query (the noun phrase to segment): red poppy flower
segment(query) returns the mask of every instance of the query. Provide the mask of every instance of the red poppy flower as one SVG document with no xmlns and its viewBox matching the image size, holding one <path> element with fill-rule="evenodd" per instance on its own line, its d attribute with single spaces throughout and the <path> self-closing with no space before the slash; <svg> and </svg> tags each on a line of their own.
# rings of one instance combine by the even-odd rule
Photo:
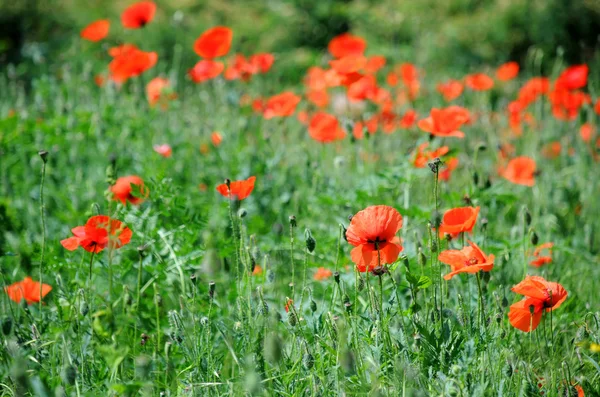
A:
<svg viewBox="0 0 600 397">
<path fill-rule="evenodd" d="M 332 69 L 340 74 L 344 75 L 352 73 L 356 73 L 362 70 L 365 66 L 367 62 L 367 58 L 362 55 L 348 55 L 342 58 L 336 59 L 329 62 Z"/>
<path fill-rule="evenodd" d="M 412 128 L 416 122 L 418 116 L 415 110 L 411 109 L 408 109 L 403 116 L 400 121 L 400 127 L 404 129 Z"/>
<path fill-rule="evenodd" d="M 589 95 L 580 91 L 571 91 L 564 89 L 556 89 L 549 93 L 549 99 L 552 105 L 553 116 L 560 120 L 574 120 L 578 115 L 582 105 L 591 103 L 591 99 Z"/>
<path fill-rule="evenodd" d="M 458 129 L 469 120 L 469 111 L 459 106 L 452 106 L 442 109 L 435 108 L 431 109 L 430 116 L 419 121 L 418 125 L 422 130 L 435 136 L 446 137 L 451 137 L 464 138 L 464 133 Z"/>
<path fill-rule="evenodd" d="M 423 168 L 427 166 L 428 162 L 436 158 L 441 157 L 449 152 L 448 146 L 443 146 L 435 150 L 431 151 L 424 150 L 429 147 L 429 143 L 425 142 L 420 145 L 417 149 L 415 157 L 413 161 L 413 165 L 417 168 Z"/>
<path fill-rule="evenodd" d="M 293 300 L 288 298 L 286 301 L 284 308 L 287 314 L 292 308 L 293 310 Z"/>
<path fill-rule="evenodd" d="M 223 26 L 217 26 L 208 30 L 201 34 L 194 44 L 194 52 L 201 57 L 211 59 L 226 55 L 230 49 L 233 36 L 233 32 L 230 28 Z"/>
<path fill-rule="evenodd" d="M 65 249 L 72 251 L 76 249 L 80 246 L 89 252 L 97 253 L 109 246 L 112 248 L 119 248 L 129 243 L 132 236 L 132 231 L 120 221 L 103 215 L 98 215 L 89 218 L 85 225 L 76 227 L 72 229 L 73 237 L 62 240 L 61 243 Z"/>
<path fill-rule="evenodd" d="M 525 299 L 512 305 L 508 314 L 511 325 L 525 332 L 530 332 L 536 329 L 541 319 L 544 309 L 548 312 L 558 308 L 566 299 L 568 295 L 567 291 L 560 284 L 553 282 L 548 282 L 544 278 L 537 276 L 527 276 L 527 278 L 512 288 L 512 291 L 518 294 L 524 295 Z"/>
<path fill-rule="evenodd" d="M 256 177 L 252 176 L 247 179 L 239 181 L 233 181 L 229 182 L 229 187 L 227 183 L 218 185 L 216 189 L 222 196 L 227 197 L 234 196 L 238 200 L 242 200 L 248 197 L 254 189 Z"/>
<path fill-rule="evenodd" d="M 110 27 L 110 20 L 98 20 L 87 25 L 80 33 L 80 37 L 86 40 L 93 42 L 97 42 L 103 39 L 108 35 Z"/>
<path fill-rule="evenodd" d="M 375 76 L 369 75 L 365 75 L 353 82 L 348 86 L 347 95 L 348 99 L 353 102 L 361 101 L 367 99 L 374 99 L 378 93 L 378 89 L 377 82 Z"/>
<path fill-rule="evenodd" d="M 521 103 L 524 108 L 536 100 L 540 95 L 548 93 L 550 84 L 548 78 L 540 77 L 533 77 L 524 84 L 519 91 L 517 100 Z"/>
<path fill-rule="evenodd" d="M 317 141 L 325 143 L 331 142 L 345 138 L 345 131 L 340 126 L 336 117 L 327 113 L 319 112 L 312 116 L 308 128 L 310 137 Z"/>
<path fill-rule="evenodd" d="M 364 68 L 365 73 L 369 74 L 373 74 L 377 73 L 380 69 L 384 67 L 386 63 L 386 57 L 382 56 L 375 55 L 368 58 Z"/>
<path fill-rule="evenodd" d="M 202 60 L 197 62 L 193 68 L 188 71 L 188 74 L 194 83 L 198 83 L 212 79 L 217 77 L 222 73 L 224 68 L 224 64 L 220 62 L 209 60 Z"/>
<path fill-rule="evenodd" d="M 319 108 L 323 108 L 327 106 L 329 102 L 329 95 L 327 90 L 309 90 L 306 94 L 306 99 L 313 104 Z"/>
<path fill-rule="evenodd" d="M 440 181 L 447 181 L 449 180 L 452 173 L 458 166 L 459 162 L 458 158 L 454 157 L 444 161 L 444 163 L 443 168 L 439 171 L 439 175 L 438 176 Z"/>
<path fill-rule="evenodd" d="M 508 81 L 513 79 L 518 76 L 519 70 L 519 64 L 516 62 L 508 62 L 498 67 L 496 71 L 496 75 L 499 80 L 504 81 Z"/>
<path fill-rule="evenodd" d="M 301 99 L 300 97 L 289 91 L 287 91 L 280 94 L 273 96 L 267 100 L 263 115 L 264 119 L 270 119 L 276 117 L 287 117 L 293 115 L 297 106 Z"/>
<path fill-rule="evenodd" d="M 133 45 L 123 45 L 119 47 L 113 48 L 108 53 L 115 58 L 109 63 L 110 76 L 115 82 L 122 83 L 133 77 L 138 76 L 155 65 L 158 59 L 158 56 L 156 52 L 147 52 L 140 50 Z"/>
<path fill-rule="evenodd" d="M 455 236 L 460 233 L 471 232 L 476 222 L 480 209 L 479 205 L 478 207 L 460 207 L 448 210 L 444 214 L 439 228 L 439 232 L 441 236 L 445 233 Z"/>
<path fill-rule="evenodd" d="M 449 102 L 459 97 L 462 93 L 464 88 L 463 84 L 459 81 L 455 80 L 448 80 L 447 82 L 441 83 L 437 85 L 437 91 L 441 93 L 445 100 Z"/>
<path fill-rule="evenodd" d="M 475 91 L 484 91 L 489 90 L 494 87 L 494 82 L 492 78 L 487 75 L 483 73 L 477 73 L 475 74 L 470 74 L 465 77 L 465 85 L 471 89 Z"/>
<path fill-rule="evenodd" d="M 528 186 L 532 186 L 535 184 L 536 164 L 534 160 L 525 156 L 521 156 L 511 160 L 506 167 L 500 167 L 500 174 L 502 177 L 515 184 Z"/>
<path fill-rule="evenodd" d="M 170 83 L 169 79 L 158 77 L 156 77 L 149 82 L 146 87 L 146 93 L 147 99 L 150 105 L 153 106 L 161 100 L 165 100 L 162 104 L 166 107 L 166 100 L 175 99 L 177 95 L 171 92 L 166 95 L 163 94 L 170 91 Z"/>
<path fill-rule="evenodd" d="M 553 159 L 554 158 L 559 157 L 562 150 L 562 146 L 560 142 L 558 141 L 554 141 L 545 145 L 542 149 L 542 155 L 547 158 Z"/>
<path fill-rule="evenodd" d="M 581 139 L 586 143 L 590 142 L 594 133 L 594 129 L 593 125 L 589 123 L 586 123 L 581 126 L 579 131 Z"/>
<path fill-rule="evenodd" d="M 325 280 L 331 277 L 333 274 L 330 270 L 323 267 L 319 267 L 313 277 L 314 279 L 315 280 L 320 281 Z"/>
<path fill-rule="evenodd" d="M 471 241 L 468 241 L 469 246 L 465 247 L 460 250 L 445 250 L 439 254 L 438 259 L 443 263 L 451 266 L 452 271 L 443 277 L 444 279 L 449 280 L 457 274 L 462 273 L 477 273 L 480 271 L 488 272 L 493 269 L 494 261 L 494 255 L 487 255 L 482 251 L 478 245 Z"/>
<path fill-rule="evenodd" d="M 153 20 L 156 10 L 156 4 L 151 1 L 141 1 L 130 6 L 122 13 L 121 18 L 122 25 L 126 28 L 132 29 L 136 29 L 141 28 Z"/>
<path fill-rule="evenodd" d="M 222 135 L 218 132 L 217 133 L 216 131 L 211 134 L 211 140 L 214 146 L 217 147 L 221 144 L 223 139 Z"/>
<path fill-rule="evenodd" d="M 274 62 L 275 58 L 273 54 L 267 53 L 259 53 L 257 54 L 251 55 L 249 59 L 249 63 L 261 73 L 267 73 L 271 68 Z"/>
<path fill-rule="evenodd" d="M 143 202 L 149 193 L 148 189 L 146 188 L 142 179 L 138 176 L 125 176 L 117 179 L 115 184 L 110 189 L 113 194 L 113 199 L 119 201 L 123 204 L 129 202 L 134 205 L 137 205 Z M 137 197 L 132 194 L 132 185 L 135 185 L 139 187 L 139 191 L 144 197 Z"/>
<path fill-rule="evenodd" d="M 172 153 L 172 149 L 170 145 L 166 144 L 161 144 L 163 145 L 154 145 L 153 148 L 155 152 L 166 158 L 167 158 L 171 157 Z"/>
<path fill-rule="evenodd" d="M 366 44 L 365 40 L 357 36 L 355 36 L 349 33 L 344 33 L 333 38 L 328 45 L 328 50 L 333 57 L 338 58 L 342 58 L 349 55 L 363 55 L 366 48 Z"/>
<path fill-rule="evenodd" d="M 540 245 L 534 250 L 533 255 L 534 259 L 529 263 L 535 267 L 540 267 L 544 265 L 552 262 L 552 249 L 554 245 L 551 241 Z M 546 255 L 542 255 L 543 250 L 547 250 L 548 254 Z"/>
<path fill-rule="evenodd" d="M 377 205 L 368 207 L 354 215 L 346 232 L 346 237 L 348 242 L 355 247 L 351 252 L 351 257 L 360 272 L 372 271 L 375 267 L 394 263 L 403 249 L 400 238 L 396 235 L 402 226 L 402 217 L 396 209 L 385 205 Z"/>
<path fill-rule="evenodd" d="M 556 89 L 574 90 L 582 88 L 586 86 L 587 82 L 588 75 L 589 69 L 586 64 L 572 66 L 563 71 L 556 81 L 555 85 Z"/>
<path fill-rule="evenodd" d="M 10 299 L 19 304 L 23 300 L 25 300 L 27 304 L 39 303 L 52 289 L 51 285 L 43 284 L 40 286 L 40 282 L 33 281 L 30 277 L 26 277 L 23 281 L 16 282 L 4 288 L 5 291 Z"/>
</svg>

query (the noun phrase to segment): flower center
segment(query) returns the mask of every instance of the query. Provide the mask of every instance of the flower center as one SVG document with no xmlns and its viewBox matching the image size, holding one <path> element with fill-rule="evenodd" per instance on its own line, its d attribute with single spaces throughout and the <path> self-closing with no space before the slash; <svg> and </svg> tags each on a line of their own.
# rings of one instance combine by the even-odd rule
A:
<svg viewBox="0 0 600 397">
<path fill-rule="evenodd" d="M 465 266 L 472 266 L 478 264 L 478 262 L 477 258 L 473 257 L 472 257 L 465 261 Z"/>
</svg>

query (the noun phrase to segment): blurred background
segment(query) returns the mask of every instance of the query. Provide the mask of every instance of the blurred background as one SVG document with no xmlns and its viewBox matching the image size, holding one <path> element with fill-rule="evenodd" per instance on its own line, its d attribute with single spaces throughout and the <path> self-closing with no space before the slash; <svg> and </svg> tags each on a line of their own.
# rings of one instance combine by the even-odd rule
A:
<svg viewBox="0 0 600 397">
<path fill-rule="evenodd" d="M 427 71 L 452 70 L 462 73 L 486 65 L 494 66 L 508 60 L 526 61 L 535 51 L 541 68 L 548 67 L 557 56 L 569 63 L 597 62 L 597 51 L 600 32 L 600 0 L 303 0 L 156 0 L 158 11 L 155 22 L 141 31 L 125 31 L 120 25 L 119 17 L 124 8 L 135 1 L 102 0 L 0 0 L 0 70 L 20 63 L 20 66 L 11 70 L 25 78 L 47 71 L 48 59 L 59 60 L 74 53 L 67 50 L 79 45 L 78 33 L 88 22 L 107 17 L 112 21 L 109 43 L 134 42 L 143 49 L 159 52 L 161 61 L 175 61 L 191 66 L 197 58 L 191 49 L 194 39 L 207 28 L 220 23 L 232 27 L 235 33 L 233 51 L 245 53 L 275 52 L 283 76 L 295 81 L 321 56 L 329 40 L 340 32 L 351 31 L 366 38 L 369 44 L 367 54 L 382 54 L 394 61 L 408 61 L 427 66 Z"/>
</svg>

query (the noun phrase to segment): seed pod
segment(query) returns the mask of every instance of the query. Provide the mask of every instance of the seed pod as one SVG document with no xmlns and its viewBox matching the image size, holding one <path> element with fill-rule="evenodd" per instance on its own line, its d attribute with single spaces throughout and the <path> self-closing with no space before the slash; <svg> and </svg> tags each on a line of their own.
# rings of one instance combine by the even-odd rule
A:
<svg viewBox="0 0 600 397">
<path fill-rule="evenodd" d="M 43 160 L 44 164 L 47 162 L 48 152 L 49 151 L 44 150 L 40 150 L 38 153 L 42 160 Z"/>
<path fill-rule="evenodd" d="M 275 280 L 275 272 L 273 270 L 269 269 L 267 272 L 266 277 L 267 275 L 267 280 L 269 283 L 273 283 Z"/>
<path fill-rule="evenodd" d="M 476 186 L 478 186 L 479 182 L 479 175 L 475 170 L 472 175 L 473 184 Z"/>
<path fill-rule="evenodd" d="M 315 250 L 316 246 L 316 241 L 312 235 L 309 229 L 305 229 L 305 237 L 306 249 L 311 253 Z"/>
<path fill-rule="evenodd" d="M 425 255 L 422 250 L 423 249 L 419 249 L 419 265 L 421 266 L 425 266 L 427 262 L 427 259 Z"/>
</svg>

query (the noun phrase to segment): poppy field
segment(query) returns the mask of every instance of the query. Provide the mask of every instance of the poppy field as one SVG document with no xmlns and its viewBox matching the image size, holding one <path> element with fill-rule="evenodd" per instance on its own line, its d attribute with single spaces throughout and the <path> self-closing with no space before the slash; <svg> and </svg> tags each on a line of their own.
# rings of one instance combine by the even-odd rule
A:
<svg viewBox="0 0 600 397">
<path fill-rule="evenodd" d="M 543 71 L 535 57 L 441 74 L 430 64 L 380 55 L 355 31 L 335 35 L 298 81 L 285 80 L 277 70 L 284 57 L 272 52 L 240 52 L 236 26 L 198 26 L 192 46 L 180 47 L 169 57 L 146 45 L 144 37 L 160 28 L 154 1 L 129 2 L 118 17 L 88 21 L 66 54 L 56 54 L 54 71 L 24 83 L 10 67 L 0 77 L 0 217 L 0 396 L 75 396 L 596 396 L 600 395 L 600 212 L 598 176 L 600 169 L 600 97 L 597 74 L 591 64 L 568 64 L 559 58 Z"/>
</svg>

